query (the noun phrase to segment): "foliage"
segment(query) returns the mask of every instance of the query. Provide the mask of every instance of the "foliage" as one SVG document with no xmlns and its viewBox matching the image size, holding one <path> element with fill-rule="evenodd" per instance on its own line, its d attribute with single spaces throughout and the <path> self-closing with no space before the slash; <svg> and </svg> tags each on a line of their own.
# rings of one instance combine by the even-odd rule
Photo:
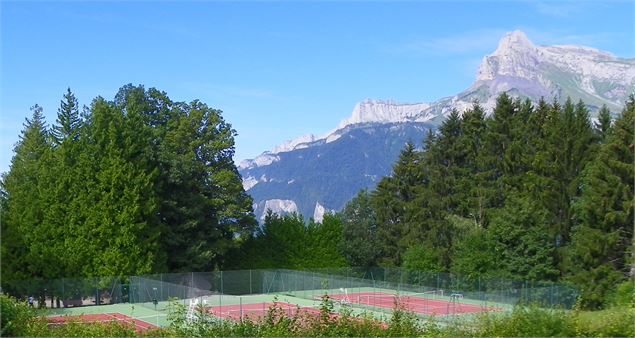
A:
<svg viewBox="0 0 635 338">
<path fill-rule="evenodd" d="M 252 211 L 252 200 L 243 190 L 240 177 L 233 162 L 235 130 L 222 117 L 221 112 L 197 100 L 188 103 L 171 101 L 163 91 L 128 85 L 121 88 L 112 102 L 98 96 L 80 114 L 78 102 L 70 89 L 64 94 L 54 125 L 50 128 L 45 123 L 42 108 L 36 105 L 30 118 L 26 120 L 19 142 L 15 146 L 10 171 L 4 174 L 0 183 L 3 243 L 1 254 L 4 290 L 14 292 L 18 281 L 24 279 L 47 279 L 94 276 L 125 276 L 163 271 L 194 270 L 211 270 L 223 263 L 228 252 L 241 244 L 239 239 L 253 232 L 256 224 Z"/>
<path fill-rule="evenodd" d="M 630 278 L 618 285 L 615 289 L 607 295 L 606 300 L 604 304 L 610 307 L 628 307 L 635 308 L 635 284 L 632 278 Z"/>
<path fill-rule="evenodd" d="M 431 246 L 426 243 L 421 243 L 409 247 L 404 254 L 404 258 L 403 267 L 412 270 L 427 271 L 434 272 L 442 270 L 439 257 L 437 252 L 431 248 Z"/>
<path fill-rule="evenodd" d="M 341 267 L 346 265 L 346 260 L 337 248 L 342 238 L 342 220 L 337 216 L 327 214 L 321 223 L 317 223 L 311 220 L 307 225 L 302 217 L 295 213 L 282 216 L 269 212 L 266 217 L 262 226 L 254 235 L 248 237 L 240 250 L 234 251 L 226 265 L 234 268 L 249 269 L 272 268 L 288 268 L 293 269 L 310 268 Z"/>
<path fill-rule="evenodd" d="M 37 324 L 39 324 L 28 329 L 27 335 L 31 337 L 133 337 L 137 336 L 134 326 L 116 321 L 99 323 L 84 323 L 76 321 L 70 321 L 62 325 L 52 326 L 47 325 L 44 319 Z"/>
<path fill-rule="evenodd" d="M 570 278 L 582 287 L 581 305 L 585 307 L 602 307 L 606 295 L 617 284 L 624 280 L 630 271 L 632 262 L 632 246 L 634 217 L 633 210 L 635 205 L 633 179 L 634 175 L 633 138 L 634 133 L 635 95 L 631 95 L 625 109 L 615 122 L 594 160 L 586 167 L 581 179 L 581 193 L 574 205 L 578 222 L 574 229 L 572 243 L 568 252 Z"/>
<path fill-rule="evenodd" d="M 502 94 L 488 118 L 478 103 L 463 113 L 451 112 L 436 132 L 428 133 L 421 148 L 412 143 L 407 143 L 393 167 L 391 175 L 383 178 L 372 192 L 362 192 L 343 210 L 344 230 L 340 248 L 351 264 L 363 266 L 372 262 L 385 266 L 408 266 L 426 270 L 459 272 L 472 279 L 482 276 L 502 276 L 527 280 L 554 280 L 568 279 L 583 287 L 580 305 L 586 308 L 602 308 L 606 293 L 623 280 L 631 268 L 631 246 L 633 215 L 633 130 L 632 113 L 635 102 L 630 98 L 623 113 L 614 122 L 608 109 L 602 108 L 594 126 L 584 103 L 539 101 L 535 104 Z M 369 259 L 365 261 L 356 255 L 352 248 L 359 248 Z"/>
<path fill-rule="evenodd" d="M 488 231 L 493 246 L 492 248 L 501 265 L 497 268 L 501 274 L 513 277 L 523 277 L 530 280 L 553 280 L 559 274 L 553 263 L 554 245 L 545 226 L 548 216 L 546 211 L 534 205 L 531 201 L 524 198 L 516 198 L 512 197 L 506 203 L 505 207 L 494 212 Z"/>
<path fill-rule="evenodd" d="M 371 196 L 367 190 L 362 190 L 348 203 L 340 214 L 343 224 L 342 237 L 339 245 L 339 249 L 346 258 L 347 262 L 350 266 L 369 267 L 376 266 L 379 253 L 378 247 L 377 218 L 374 210 L 371 204 Z"/>
<path fill-rule="evenodd" d="M 110 101 L 98 97 L 80 113 L 78 103 L 70 88 L 63 97 L 54 126 L 47 127 L 41 106 L 34 106 L 16 145 L 10 171 L 2 176 L 0 191 L 3 244 L 0 248 L 3 290 L 14 291 L 17 280 L 102 275 L 122 276 L 167 271 L 204 271 L 220 267 L 247 268 L 314 268 L 346 266 L 398 266 L 442 272 L 458 272 L 474 279 L 483 276 L 504 276 L 522 280 L 571 280 L 581 287 L 580 308 L 599 308 L 620 303 L 614 291 L 632 271 L 633 205 L 633 148 L 635 96 L 631 95 L 622 113 L 613 121 L 611 112 L 603 107 L 594 126 L 584 103 L 519 100 L 502 93 L 488 117 L 478 102 L 465 112 L 452 111 L 436 131 L 417 135 L 424 143 L 407 142 L 395 162 L 390 175 L 381 179 L 374 191 L 361 191 L 339 214 L 326 214 L 322 222 L 306 221 L 297 214 L 281 216 L 269 212 L 259 228 L 252 212 L 252 198 L 245 192 L 233 161 L 235 132 L 218 111 L 197 100 L 188 103 L 171 101 L 165 92 L 127 84 Z M 331 172 L 351 159 L 327 167 Z M 287 190 L 299 185 L 285 184 Z M 257 194 L 258 184 L 250 192 Z"/>
<path fill-rule="evenodd" d="M 12 297 L 0 293 L 0 336 L 21 336 L 27 334 L 27 329 L 37 321 L 37 314 L 35 310 L 28 305 L 26 301 L 19 301 Z"/>
<path fill-rule="evenodd" d="M 479 317 L 473 335 L 481 337 L 501 336 L 516 337 L 537 337 L 570 336 L 570 329 L 567 315 L 564 311 L 543 309 L 535 306 L 523 307 L 525 306 L 517 306 L 511 313 L 502 315 L 498 314 L 485 313 Z"/>
<path fill-rule="evenodd" d="M 633 324 L 635 321 L 635 309 L 631 306 L 617 306 L 598 311 L 582 311 L 573 313 L 569 321 L 571 328 L 568 336 L 603 337 L 631 337 L 635 336 L 635 328 Z"/>
</svg>

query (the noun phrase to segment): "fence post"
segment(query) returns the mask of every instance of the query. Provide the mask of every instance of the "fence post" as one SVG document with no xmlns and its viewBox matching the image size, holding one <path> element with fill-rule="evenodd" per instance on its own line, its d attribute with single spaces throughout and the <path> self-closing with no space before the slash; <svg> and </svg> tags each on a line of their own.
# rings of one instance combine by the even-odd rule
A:
<svg viewBox="0 0 635 338">
<path fill-rule="evenodd" d="M 250 268 L 249 273 L 249 281 L 250 295 L 253 294 L 252 281 L 252 271 Z M 242 315 L 242 309 L 241 311 L 241 317 Z"/>
<path fill-rule="evenodd" d="M 220 274 L 220 298 L 219 302 L 222 309 L 222 298 L 224 293 L 223 290 L 223 274 L 221 269 Z"/>
<path fill-rule="evenodd" d="M 551 307 L 554 307 L 554 286 L 553 283 L 550 287 L 550 292 L 549 290 L 550 296 L 550 303 Z"/>
<path fill-rule="evenodd" d="M 440 272 L 435 273 L 437 274 L 437 285 L 436 290 L 440 290 Z"/>
</svg>

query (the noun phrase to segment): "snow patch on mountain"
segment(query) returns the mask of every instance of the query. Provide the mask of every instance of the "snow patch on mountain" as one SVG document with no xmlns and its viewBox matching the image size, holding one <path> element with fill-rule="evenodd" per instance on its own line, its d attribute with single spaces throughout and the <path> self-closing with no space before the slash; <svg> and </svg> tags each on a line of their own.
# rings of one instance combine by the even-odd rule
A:
<svg viewBox="0 0 635 338">
<path fill-rule="evenodd" d="M 242 184 L 245 191 L 247 191 L 260 182 L 254 178 L 256 177 L 250 176 L 246 178 L 243 178 L 242 180 Z"/>
<path fill-rule="evenodd" d="M 241 161 L 237 167 L 240 170 L 250 169 L 269 165 L 280 160 L 280 158 L 277 154 L 305 148 L 309 147 L 316 141 L 326 138 L 326 136 L 320 137 L 312 134 L 308 134 L 292 140 L 288 140 L 268 151 L 263 152 L 262 154 L 253 159 L 248 159 Z"/>
<path fill-rule="evenodd" d="M 342 136 L 341 133 L 340 133 L 335 132 L 327 136 L 325 142 L 328 143 L 335 141 L 341 137 Z"/>
<path fill-rule="evenodd" d="M 270 153 L 274 154 L 291 151 L 304 144 L 312 142 L 318 139 L 317 135 L 309 134 L 297 138 L 292 140 L 288 140 L 281 144 L 273 148 Z"/>
<path fill-rule="evenodd" d="M 264 220 L 266 216 L 268 209 L 275 213 L 280 215 L 285 214 L 293 213 L 294 212 L 298 212 L 298 208 L 296 204 L 293 200 L 274 199 L 270 199 L 265 201 L 262 215 L 260 216 L 260 220 Z"/>
<path fill-rule="evenodd" d="M 313 218 L 315 222 L 320 223 L 323 221 L 324 215 L 327 211 L 325 207 L 323 206 L 318 202 L 316 202 L 316 205 L 314 211 Z"/>
<path fill-rule="evenodd" d="M 269 152 L 265 152 L 254 159 L 248 159 L 241 161 L 237 168 L 240 170 L 245 169 L 249 169 L 262 166 L 265 166 L 280 160 L 279 156 Z"/>
</svg>

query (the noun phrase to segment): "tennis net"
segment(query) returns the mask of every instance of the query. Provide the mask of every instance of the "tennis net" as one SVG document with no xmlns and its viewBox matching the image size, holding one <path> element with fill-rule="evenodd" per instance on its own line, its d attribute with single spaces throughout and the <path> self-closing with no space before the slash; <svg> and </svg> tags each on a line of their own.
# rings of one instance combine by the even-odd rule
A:
<svg viewBox="0 0 635 338">
<path fill-rule="evenodd" d="M 401 302 L 401 303 L 418 302 L 429 300 L 441 299 L 444 295 L 443 290 L 431 290 L 433 291 L 428 291 L 417 293 L 403 295 L 395 294 L 378 293 L 366 294 L 359 295 L 357 298 L 357 303 L 366 304 L 386 303 L 390 303 Z"/>
</svg>

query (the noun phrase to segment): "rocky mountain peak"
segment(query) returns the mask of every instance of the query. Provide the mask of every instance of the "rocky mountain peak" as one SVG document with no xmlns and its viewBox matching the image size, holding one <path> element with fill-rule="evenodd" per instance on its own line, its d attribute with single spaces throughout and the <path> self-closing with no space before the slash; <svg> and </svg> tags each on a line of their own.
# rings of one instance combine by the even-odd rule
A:
<svg viewBox="0 0 635 338">
<path fill-rule="evenodd" d="M 540 53 L 539 48 L 532 43 L 522 31 L 513 31 L 505 35 L 500 41 L 498 47 L 494 53 L 484 58 L 479 68 L 477 76 L 477 81 L 486 81 L 491 80 L 499 76 L 506 76 L 530 79 L 537 75 L 536 68 L 540 62 Z"/>
<path fill-rule="evenodd" d="M 342 121 L 338 127 L 340 129 L 352 124 L 367 123 L 381 123 L 404 122 L 412 121 L 419 114 L 430 106 L 428 103 L 401 103 L 390 100 L 375 100 L 367 99 L 356 104 L 350 117 Z"/>
<path fill-rule="evenodd" d="M 476 80 L 469 88 L 453 96 L 445 97 L 431 103 L 405 103 L 368 99 L 358 103 L 348 118 L 344 119 L 336 129 L 321 137 L 309 135 L 287 142 L 251 160 L 244 160 L 238 168 L 243 178 L 243 185 L 255 200 L 254 210 L 260 218 L 269 209 L 283 213 L 297 211 L 319 221 L 328 210 L 339 210 L 361 189 L 374 187 L 382 176 L 389 175 L 393 164 L 406 141 L 422 139 L 427 131 L 436 128 L 453 109 L 463 112 L 476 101 L 489 113 L 493 107 L 499 94 L 505 92 L 513 97 L 528 98 L 535 102 L 541 98 L 563 101 L 570 97 L 575 102 L 582 99 L 592 113 L 605 104 L 614 112 L 619 112 L 627 96 L 635 90 L 635 59 L 618 58 L 610 53 L 587 47 L 567 45 L 534 45 L 523 32 L 515 31 L 503 36 L 496 50 L 483 58 Z"/>
<path fill-rule="evenodd" d="M 510 32 L 506 33 L 501 39 L 497 49 L 494 53 L 496 55 L 502 56 L 506 55 L 522 53 L 532 52 L 537 48 L 528 38 L 522 31 L 517 30 Z"/>
</svg>

